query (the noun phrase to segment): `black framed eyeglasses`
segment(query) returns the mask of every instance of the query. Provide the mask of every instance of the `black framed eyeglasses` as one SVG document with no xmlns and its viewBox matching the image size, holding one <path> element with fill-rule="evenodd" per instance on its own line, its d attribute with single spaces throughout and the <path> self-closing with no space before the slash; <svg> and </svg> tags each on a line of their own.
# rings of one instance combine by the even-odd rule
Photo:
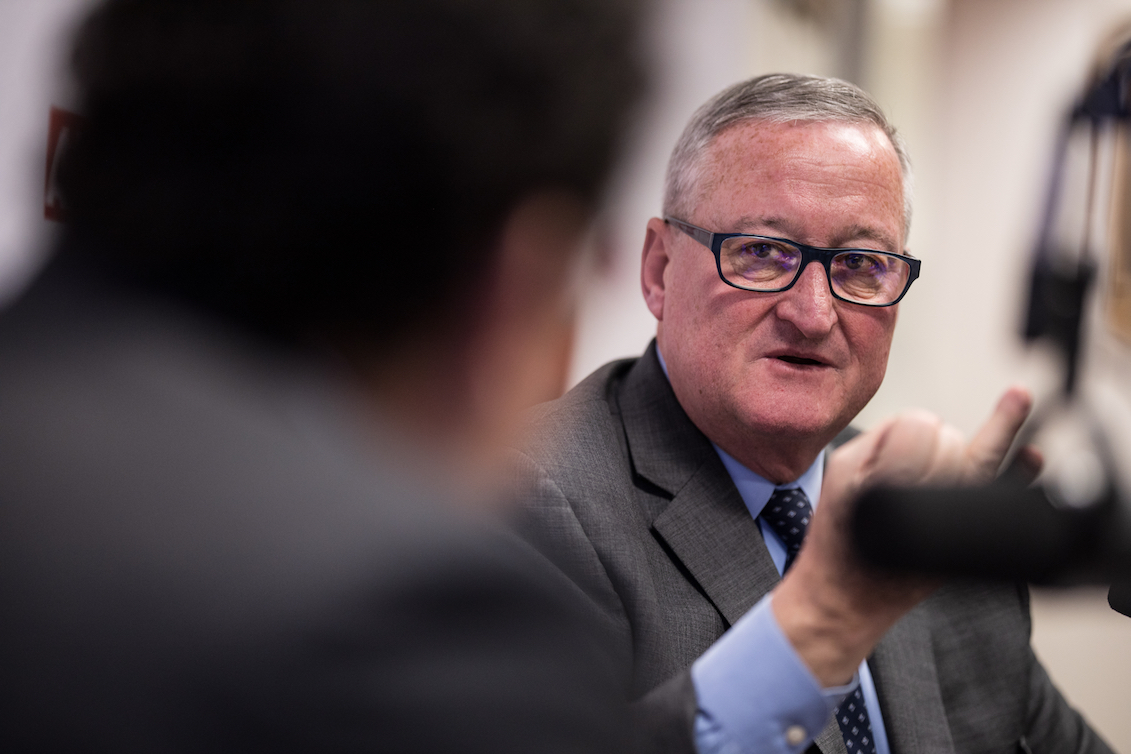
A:
<svg viewBox="0 0 1131 754">
<path fill-rule="evenodd" d="M 824 267 L 832 294 L 838 299 L 860 305 L 881 307 L 894 305 L 901 300 L 920 273 L 921 260 L 890 252 L 866 249 L 832 249 L 813 247 L 786 239 L 742 233 L 715 233 L 670 216 L 665 216 L 664 220 L 708 248 L 714 254 L 719 275 L 724 283 L 743 290 L 759 292 L 778 292 L 791 289 L 810 262 L 817 261 Z"/>
</svg>

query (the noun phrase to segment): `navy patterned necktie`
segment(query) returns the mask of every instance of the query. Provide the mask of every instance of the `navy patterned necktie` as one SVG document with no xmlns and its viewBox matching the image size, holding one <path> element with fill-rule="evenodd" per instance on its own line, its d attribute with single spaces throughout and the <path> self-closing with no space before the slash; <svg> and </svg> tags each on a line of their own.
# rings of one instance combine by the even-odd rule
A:
<svg viewBox="0 0 1131 754">
<path fill-rule="evenodd" d="M 788 571 L 800 549 L 812 516 L 812 508 L 804 491 L 798 488 L 788 489 L 777 488 L 773 493 L 760 515 L 770 526 L 785 545 L 786 557 L 783 569 L 783 574 Z"/>
<path fill-rule="evenodd" d="M 791 567 L 802 544 L 813 512 L 806 494 L 800 488 L 780 489 L 774 491 L 760 515 L 779 537 L 785 546 L 786 552 L 783 574 Z M 875 754 L 875 747 L 869 717 L 861 690 L 859 686 L 845 698 L 834 712 L 849 754 Z"/>
</svg>

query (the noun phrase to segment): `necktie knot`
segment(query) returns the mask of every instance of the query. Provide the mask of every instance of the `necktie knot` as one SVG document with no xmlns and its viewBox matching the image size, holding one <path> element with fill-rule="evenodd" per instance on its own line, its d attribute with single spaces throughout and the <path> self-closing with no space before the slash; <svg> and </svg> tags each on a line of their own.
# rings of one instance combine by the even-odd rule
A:
<svg viewBox="0 0 1131 754">
<path fill-rule="evenodd" d="M 783 573 L 791 566 L 802 544 L 813 513 L 811 505 L 804 491 L 798 488 L 783 489 L 779 488 L 774 491 L 760 515 L 783 542 L 786 550 L 786 557 Z"/>
</svg>

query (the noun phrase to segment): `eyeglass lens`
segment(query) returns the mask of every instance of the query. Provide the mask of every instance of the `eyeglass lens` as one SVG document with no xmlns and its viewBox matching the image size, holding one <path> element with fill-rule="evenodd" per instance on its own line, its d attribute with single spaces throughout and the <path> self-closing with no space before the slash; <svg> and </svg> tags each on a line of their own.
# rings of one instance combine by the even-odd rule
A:
<svg viewBox="0 0 1131 754">
<path fill-rule="evenodd" d="M 735 237 L 724 240 L 720 253 L 720 263 L 723 275 L 731 283 L 749 290 L 773 291 L 788 286 L 798 274 L 802 258 L 802 250 L 790 244 L 762 238 Z M 830 264 L 830 280 L 833 291 L 847 300 L 867 304 L 880 305 L 894 302 L 903 293 L 911 272 L 910 266 L 906 261 L 893 256 L 859 250 L 847 250 L 834 256 Z"/>
</svg>

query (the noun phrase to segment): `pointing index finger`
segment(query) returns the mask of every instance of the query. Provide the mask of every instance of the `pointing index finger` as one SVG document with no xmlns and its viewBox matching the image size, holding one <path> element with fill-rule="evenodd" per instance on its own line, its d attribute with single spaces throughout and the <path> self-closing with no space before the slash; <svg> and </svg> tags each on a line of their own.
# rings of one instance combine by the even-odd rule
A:
<svg viewBox="0 0 1131 754">
<path fill-rule="evenodd" d="M 1028 389 L 1020 386 L 1014 386 L 1005 391 L 989 418 L 982 426 L 967 447 L 967 456 L 970 462 L 969 472 L 971 477 L 966 481 L 976 483 L 984 483 L 992 480 L 1009 450 L 1017 434 L 1032 409 L 1032 397 Z"/>
</svg>

